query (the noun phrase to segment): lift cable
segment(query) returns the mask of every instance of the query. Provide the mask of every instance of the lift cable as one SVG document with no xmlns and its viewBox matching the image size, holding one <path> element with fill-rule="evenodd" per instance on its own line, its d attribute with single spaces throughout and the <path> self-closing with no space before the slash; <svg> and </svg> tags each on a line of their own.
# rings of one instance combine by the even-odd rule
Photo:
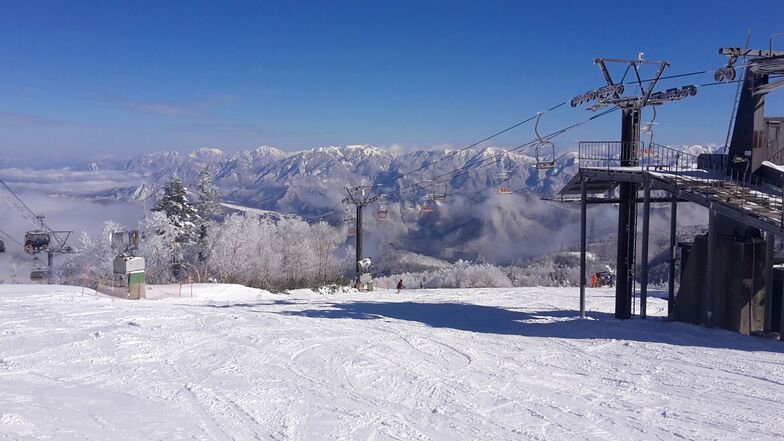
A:
<svg viewBox="0 0 784 441">
<path fill-rule="evenodd" d="M 448 154 L 431 162 L 424 161 L 420 167 L 373 185 L 374 189 L 399 180 L 416 172 L 421 171 L 444 160 L 467 150 L 520 126 L 536 119 L 538 114 L 525 119 L 476 142 Z M 507 153 L 529 148 L 534 145 L 535 139 L 514 148 L 481 160 L 475 163 L 468 163 L 457 169 L 444 173 L 433 178 L 435 179 L 453 174 L 474 166 L 481 164 L 486 161 L 493 160 Z M 543 139 L 549 139 L 573 128 L 617 110 L 619 108 L 615 107 L 578 123 L 547 135 Z M 388 196 L 410 192 L 409 188 L 425 186 L 434 180 L 430 179 L 408 185 L 397 190 L 389 192 L 378 192 L 379 196 L 384 195 Z M 699 75 L 709 73 L 713 69 L 709 69 L 659 77 L 658 80 L 665 80 Z M 312 217 L 304 218 L 306 221 L 323 219 L 334 213 L 339 212 L 338 207 L 320 215 Z M 620 84 L 634 84 L 647 83 L 655 79 L 643 79 L 637 79 Z M 701 84 L 700 86 L 708 86 L 733 83 L 737 81 Z M 546 110 L 547 112 L 552 111 L 566 104 L 566 100 Z M 556 159 L 560 159 L 573 152 L 565 152 Z M 452 178 L 461 176 L 471 171 L 471 170 L 450 177 Z M 737 69 L 745 65 L 735 65 Z M 477 167 L 481 168 L 490 164 Z M 623 78 L 627 77 L 625 73 Z"/>
<path fill-rule="evenodd" d="M 43 217 L 37 214 L 23 201 L 19 195 L 10 188 L 4 180 L 0 179 L 0 183 L 15 200 L 18 204 L 11 199 L 6 198 L 6 202 L 13 208 L 15 209 L 20 216 L 32 224 L 38 229 L 43 229 L 51 234 L 61 247 L 65 247 L 65 240 L 61 239 L 56 231 L 51 228 L 44 222 Z M 27 214 L 23 211 L 26 210 Z M 28 212 L 31 216 L 28 216 Z"/>
<path fill-rule="evenodd" d="M 5 197 L 6 203 L 13 208 L 24 219 L 32 224 L 37 228 L 41 228 L 41 224 L 37 214 L 33 212 L 19 196 L 8 186 L 4 180 L 0 179 L 0 183 L 12 198 Z"/>
<path fill-rule="evenodd" d="M 17 241 L 14 237 L 5 232 L 1 230 L 0 229 L 0 234 L 4 235 L 5 236 L 9 239 L 14 242 L 21 247 L 24 248 L 24 246 L 21 242 Z"/>
<path fill-rule="evenodd" d="M 538 114 L 538 113 L 530 117 L 516 123 L 469 145 L 449 153 L 431 162 L 425 161 L 418 168 L 396 176 L 381 182 L 382 183 L 375 183 L 372 187 L 382 187 L 401 179 L 409 175 L 425 169 L 447 159 L 485 142 L 520 126 L 536 119 Z M 567 101 L 562 102 L 549 108 L 544 112 L 549 112 L 557 109 L 567 103 Z"/>
<path fill-rule="evenodd" d="M 470 162 L 459 168 L 434 176 L 433 179 L 413 183 L 394 191 L 384 193 L 385 195 L 402 194 L 407 193 L 430 183 L 434 180 L 448 176 L 452 179 L 466 174 L 481 168 L 494 164 L 496 159 L 512 152 L 523 153 L 529 151 L 531 147 L 535 145 L 539 138 L 537 138 L 508 150 L 505 150 L 501 153 L 487 157 L 477 162 Z M 548 140 L 584 124 L 618 110 L 617 106 L 592 116 L 586 119 L 551 133 L 542 138 Z"/>
<path fill-rule="evenodd" d="M 420 171 L 437 163 L 462 152 L 509 131 L 524 124 L 535 120 L 539 113 L 504 129 L 481 140 L 446 155 L 431 162 L 426 161 L 418 168 L 394 177 L 380 183 L 374 184 L 374 186 L 382 187 L 389 183 L 394 182 L 410 174 Z M 666 76 L 663 76 L 657 79 L 662 80 L 678 78 L 699 75 L 711 72 L 713 70 L 704 70 Z M 655 79 L 640 79 L 638 75 L 635 80 L 630 80 L 625 83 L 621 82 L 620 84 L 639 84 L 652 81 Z M 544 111 L 545 112 L 550 112 L 566 104 L 566 100 Z M 624 78 L 627 76 L 625 72 Z M 716 83 L 719 84 L 726 84 L 724 83 Z"/>
<path fill-rule="evenodd" d="M 527 151 L 537 142 L 538 138 L 483 159 L 477 162 L 470 162 L 456 169 L 437 175 L 432 178 L 413 183 L 390 192 L 379 193 L 378 196 L 387 196 L 404 194 L 424 187 L 423 186 L 431 184 L 435 180 L 451 175 L 450 179 L 464 175 L 476 170 L 486 167 L 495 163 L 495 159 L 512 152 L 516 152 L 523 153 Z M 543 137 L 545 139 L 550 139 L 584 124 L 618 110 L 617 106 L 583 120 L 550 133 Z M 338 211 L 338 207 L 318 216 L 303 218 L 307 221 L 322 219 Z"/>
</svg>

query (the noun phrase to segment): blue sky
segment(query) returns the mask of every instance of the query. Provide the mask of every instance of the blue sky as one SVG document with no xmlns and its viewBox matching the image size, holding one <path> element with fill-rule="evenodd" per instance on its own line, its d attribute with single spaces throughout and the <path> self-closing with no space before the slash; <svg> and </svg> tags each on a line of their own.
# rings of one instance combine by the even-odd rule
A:
<svg viewBox="0 0 784 441">
<path fill-rule="evenodd" d="M 592 61 L 594 57 L 632 57 L 644 50 L 646 58 L 670 60 L 669 74 L 714 69 L 725 60 L 716 53 L 720 46 L 741 46 L 748 28 L 753 30 L 752 46 L 767 47 L 769 34 L 784 31 L 784 1 L 756 0 L 744 6 L 736 1 L 673 1 L 635 2 L 563 1 L 476 1 L 232 2 L 0 1 L 0 149 L 2 157 L 45 155 L 59 157 L 133 153 L 161 150 L 190 150 L 207 145 L 230 151 L 270 144 L 290 151 L 321 145 L 367 144 L 405 147 L 462 146 L 602 83 L 601 75 Z M 662 107 L 658 113 L 656 135 L 659 142 L 681 144 L 723 142 L 734 93 L 733 86 L 702 87 L 696 97 Z M 619 136 L 619 116 L 613 115 L 562 136 L 557 143 L 565 147 L 583 139 L 613 139 Z M 586 110 L 564 107 L 544 117 L 542 131 L 553 130 L 591 115 Z M 510 146 L 524 142 L 534 134 L 529 124 L 498 139 L 498 144 Z M 712 82 L 711 74 L 670 81 L 662 87 Z M 770 95 L 768 114 L 784 114 L 782 96 Z"/>
</svg>

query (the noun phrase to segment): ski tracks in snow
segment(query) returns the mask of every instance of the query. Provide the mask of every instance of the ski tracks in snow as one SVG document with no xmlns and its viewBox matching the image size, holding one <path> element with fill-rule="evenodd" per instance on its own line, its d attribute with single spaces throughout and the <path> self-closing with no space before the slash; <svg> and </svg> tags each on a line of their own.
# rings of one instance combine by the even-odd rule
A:
<svg viewBox="0 0 784 441">
<path fill-rule="evenodd" d="M 784 360 L 780 344 L 718 331 L 656 320 L 619 322 L 608 316 L 583 321 L 575 319 L 576 294 L 568 289 L 430 290 L 393 295 L 388 293 L 320 295 L 304 293 L 282 296 L 220 285 L 212 298 L 208 286 L 196 287 L 196 298 L 133 302 L 82 296 L 65 288 L 43 294 L 40 287 L 0 288 L 0 437 L 31 439 L 57 438 L 192 439 L 216 440 L 361 439 L 605 440 L 648 439 L 776 439 L 783 424 L 778 412 L 784 402 Z M 475 310 L 506 322 L 478 321 L 475 327 L 461 317 L 428 317 L 424 311 L 440 311 L 442 304 L 446 311 Z M 612 310 L 612 293 L 592 289 L 589 303 L 592 313 Z M 649 311 L 664 311 L 653 298 Z"/>
</svg>

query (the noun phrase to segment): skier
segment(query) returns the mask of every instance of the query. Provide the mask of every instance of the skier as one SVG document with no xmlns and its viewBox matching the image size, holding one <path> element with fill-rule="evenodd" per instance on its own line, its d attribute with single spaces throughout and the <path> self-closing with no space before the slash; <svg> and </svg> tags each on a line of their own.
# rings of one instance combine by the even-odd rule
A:
<svg viewBox="0 0 784 441">
<path fill-rule="evenodd" d="M 594 273 L 592 277 L 592 288 L 597 288 L 598 286 L 598 277 L 596 273 Z"/>
<path fill-rule="evenodd" d="M 405 288 L 403 284 L 403 283 L 402 279 L 400 279 L 397 285 L 397 293 L 400 294 L 401 290 Z"/>
</svg>

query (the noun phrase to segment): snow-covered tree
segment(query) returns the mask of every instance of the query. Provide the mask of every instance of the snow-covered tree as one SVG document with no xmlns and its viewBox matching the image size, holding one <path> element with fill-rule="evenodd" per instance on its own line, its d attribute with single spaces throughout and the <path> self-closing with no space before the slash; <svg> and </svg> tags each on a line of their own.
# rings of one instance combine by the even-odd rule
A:
<svg viewBox="0 0 784 441">
<path fill-rule="evenodd" d="M 212 175 L 206 170 L 199 172 L 198 182 L 196 184 L 196 195 L 198 199 L 195 205 L 198 214 L 203 221 L 216 220 L 220 218 L 221 211 L 220 200 L 218 193 L 215 187 Z"/>
<path fill-rule="evenodd" d="M 77 253 L 65 255 L 66 256 L 58 271 L 60 280 L 64 283 L 79 283 L 86 279 L 91 283 L 101 279 L 111 279 L 113 275 L 113 260 L 117 253 L 111 248 L 110 233 L 120 229 L 119 225 L 112 221 L 106 221 L 102 230 L 97 238 L 93 238 L 83 231 L 80 237 L 80 242 L 77 248 Z"/>
<path fill-rule="evenodd" d="M 163 283 L 172 281 L 172 263 L 181 261 L 183 257 L 182 244 L 177 241 L 178 231 L 163 212 L 152 212 L 140 222 L 139 228 L 142 236 L 139 249 L 139 255 L 145 258 L 148 283 Z"/>
<path fill-rule="evenodd" d="M 336 260 L 335 251 L 343 241 L 343 236 L 337 228 L 331 226 L 325 222 L 320 222 L 310 227 L 313 244 L 313 252 L 315 259 L 313 266 L 316 271 L 316 282 L 326 281 L 333 279 L 335 274 L 340 272 L 341 263 Z"/>
<path fill-rule="evenodd" d="M 206 264 L 210 274 L 222 282 L 238 283 L 269 289 L 284 289 L 320 285 L 337 281 L 344 273 L 341 263 L 334 257 L 341 240 L 338 230 L 325 223 L 312 225 L 298 219 L 286 219 L 275 222 L 271 220 L 236 214 L 225 218 L 223 223 L 216 225 L 214 235 L 210 237 L 209 255 Z"/>
<path fill-rule="evenodd" d="M 209 251 L 209 237 L 213 232 L 215 221 L 219 220 L 221 212 L 219 197 L 214 185 L 213 178 L 207 170 L 200 172 L 198 181 L 196 185 L 196 194 L 198 198 L 195 206 L 199 219 L 197 227 L 197 241 L 196 246 L 197 262 L 206 270 L 203 265 L 207 258 Z"/>
<path fill-rule="evenodd" d="M 156 203 L 152 211 L 164 213 L 169 223 L 175 228 L 177 242 L 188 244 L 193 243 L 198 237 L 197 231 L 200 221 L 200 217 L 196 206 L 188 200 L 186 187 L 184 186 L 179 178 L 172 178 L 163 188 L 163 195 Z"/>
</svg>

